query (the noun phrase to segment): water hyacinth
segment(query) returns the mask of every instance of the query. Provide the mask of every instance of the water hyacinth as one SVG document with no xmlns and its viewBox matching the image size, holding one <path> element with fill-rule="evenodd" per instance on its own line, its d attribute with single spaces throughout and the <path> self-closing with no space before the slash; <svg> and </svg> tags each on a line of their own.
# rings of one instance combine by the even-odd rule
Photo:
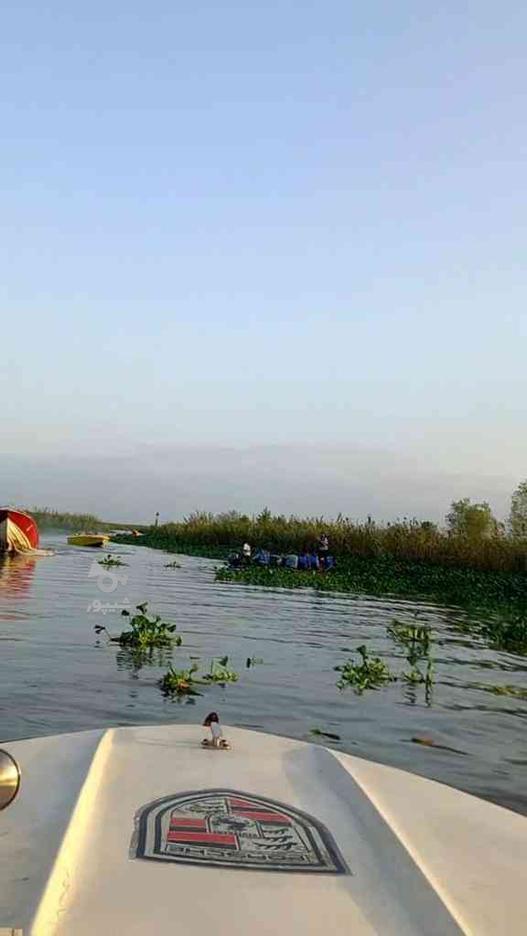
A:
<svg viewBox="0 0 527 936">
<path fill-rule="evenodd" d="M 179 695 L 199 695 L 194 676 L 198 669 L 197 663 L 186 669 L 176 670 L 172 665 L 159 681 L 159 685 L 162 691 L 168 695 L 172 694 Z"/>
<path fill-rule="evenodd" d="M 341 674 L 336 684 L 340 690 L 350 685 L 359 696 L 367 689 L 376 689 L 390 682 L 395 678 L 385 663 L 378 657 L 371 657 L 365 645 L 361 645 L 355 650 L 359 655 L 359 662 L 357 663 L 350 659 L 343 664 L 336 666 L 335 670 Z"/>
<path fill-rule="evenodd" d="M 523 644 L 527 647 L 527 577 L 525 573 L 503 572 L 484 572 L 467 569 L 452 569 L 398 561 L 388 558 L 369 560 L 359 557 L 339 559 L 337 569 L 327 573 L 312 571 L 295 571 L 283 568 L 262 568 L 255 565 L 247 568 L 233 569 L 227 566 L 218 569 L 215 577 L 219 581 L 292 589 L 308 587 L 320 592 L 338 592 L 359 595 L 378 595 L 422 599 L 498 612 L 487 622 L 485 632 L 490 638 L 494 634 L 502 646 L 509 640 L 513 650 Z"/>
<path fill-rule="evenodd" d="M 95 625 L 96 634 L 107 633 L 111 643 L 117 643 L 121 646 L 137 651 L 144 651 L 153 648 L 164 648 L 181 645 L 182 639 L 179 635 L 175 635 L 176 625 L 161 621 L 161 616 L 149 617 L 147 611 L 148 603 L 144 602 L 135 608 L 139 613 L 130 618 L 130 630 L 122 631 L 118 637 L 111 636 L 103 625 Z M 123 610 L 120 615 L 130 617 L 128 610 Z"/>
<path fill-rule="evenodd" d="M 107 555 L 104 559 L 98 560 L 98 564 L 103 567 L 107 568 L 118 567 L 128 565 L 118 557 L 112 556 L 111 554 L 107 554 Z"/>
<path fill-rule="evenodd" d="M 204 675 L 203 679 L 208 682 L 217 683 L 224 685 L 228 683 L 232 683 L 238 681 L 238 673 L 228 667 L 229 656 L 224 656 L 217 660 L 212 660 L 209 672 Z"/>
</svg>

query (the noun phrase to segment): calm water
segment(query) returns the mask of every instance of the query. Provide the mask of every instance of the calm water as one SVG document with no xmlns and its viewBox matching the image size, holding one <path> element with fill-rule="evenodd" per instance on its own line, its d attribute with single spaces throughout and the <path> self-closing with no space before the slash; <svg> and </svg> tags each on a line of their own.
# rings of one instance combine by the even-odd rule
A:
<svg viewBox="0 0 527 936">
<path fill-rule="evenodd" d="M 128 577 L 111 591 L 102 591 L 116 583 L 92 574 L 102 553 L 67 546 L 65 536 L 48 536 L 42 545 L 55 551 L 53 557 L 7 560 L 0 567 L 0 690 L 3 703 L 0 736 L 5 740 L 111 725 L 201 721 L 208 710 L 218 709 L 224 722 L 310 740 L 313 727 L 339 735 L 342 740 L 325 742 L 342 750 L 426 775 L 527 813 L 526 700 L 489 695 L 481 685 L 511 684 L 526 687 L 527 658 L 495 651 L 466 631 L 470 621 L 464 611 L 402 601 L 264 589 L 214 582 L 215 561 L 181 556 L 181 570 L 164 568 L 175 557 L 143 548 L 111 546 L 129 565 L 115 571 Z M 134 604 L 149 600 L 150 608 L 176 623 L 185 643 L 173 655 L 183 667 L 193 655 L 207 668 L 212 656 L 228 654 L 241 679 L 235 686 L 207 688 L 196 700 L 165 700 L 156 683 L 165 668 L 163 659 L 137 670 L 125 652 L 96 638 L 93 625 L 102 623 L 118 634 L 124 621 L 116 611 L 102 614 L 100 604 Z M 410 623 L 416 610 L 434 628 L 435 683 L 431 707 L 426 705 L 423 688 L 412 691 L 397 683 L 358 698 L 351 690 L 338 692 L 333 667 L 349 655 L 348 650 L 364 642 L 399 672 L 404 662 L 385 632 L 394 617 Z M 451 750 L 416 744 L 414 737 L 429 738 Z M 246 670 L 246 658 L 261 658 L 265 662 Z"/>
</svg>

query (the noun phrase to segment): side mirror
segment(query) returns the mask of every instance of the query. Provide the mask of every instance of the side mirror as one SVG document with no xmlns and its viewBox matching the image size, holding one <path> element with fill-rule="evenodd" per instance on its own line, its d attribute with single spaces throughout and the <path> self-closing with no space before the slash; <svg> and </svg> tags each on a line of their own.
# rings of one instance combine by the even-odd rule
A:
<svg viewBox="0 0 527 936">
<path fill-rule="evenodd" d="M 18 765 L 14 759 L 7 751 L 0 749 L 0 810 L 2 810 L 11 804 L 18 792 L 20 784 L 20 771 Z"/>
</svg>

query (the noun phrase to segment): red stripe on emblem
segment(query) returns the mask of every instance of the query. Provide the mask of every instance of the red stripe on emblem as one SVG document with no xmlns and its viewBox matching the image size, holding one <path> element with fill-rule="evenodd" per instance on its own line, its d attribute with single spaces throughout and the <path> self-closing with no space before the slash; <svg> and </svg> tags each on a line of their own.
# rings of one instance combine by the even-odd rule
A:
<svg viewBox="0 0 527 936">
<path fill-rule="evenodd" d="M 167 841 L 175 843 L 186 843 L 218 845 L 237 847 L 237 841 L 236 836 L 231 834 L 209 833 L 202 832 L 180 831 L 175 830 L 167 832 Z"/>
<path fill-rule="evenodd" d="M 172 815 L 170 822 L 170 828 L 186 828 L 206 831 L 207 827 L 205 819 L 200 819 L 183 816 Z"/>
<path fill-rule="evenodd" d="M 234 815 L 256 821 L 272 823 L 278 823 L 282 825 L 287 824 L 291 824 L 291 820 L 287 815 L 275 812 L 261 810 L 253 810 L 237 808 L 233 810 Z"/>
</svg>

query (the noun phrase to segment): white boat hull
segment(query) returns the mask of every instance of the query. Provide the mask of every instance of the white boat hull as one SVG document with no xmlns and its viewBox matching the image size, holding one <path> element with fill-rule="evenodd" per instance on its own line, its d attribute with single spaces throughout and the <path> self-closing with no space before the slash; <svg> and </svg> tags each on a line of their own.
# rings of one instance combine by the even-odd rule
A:
<svg viewBox="0 0 527 936">
<path fill-rule="evenodd" d="M 524 936 L 526 918 L 527 818 L 425 779 L 310 744 L 234 728 L 223 730 L 233 747 L 229 751 L 200 749 L 203 728 L 185 725 L 111 729 L 3 744 L 20 766 L 21 782 L 18 798 L 0 814 L 0 926 L 21 928 L 26 936 L 155 936 L 174 932 L 190 936 L 257 936 L 330 934 L 428 936 L 468 933 L 478 936 Z M 203 820 L 209 802 L 216 826 Z"/>
</svg>

